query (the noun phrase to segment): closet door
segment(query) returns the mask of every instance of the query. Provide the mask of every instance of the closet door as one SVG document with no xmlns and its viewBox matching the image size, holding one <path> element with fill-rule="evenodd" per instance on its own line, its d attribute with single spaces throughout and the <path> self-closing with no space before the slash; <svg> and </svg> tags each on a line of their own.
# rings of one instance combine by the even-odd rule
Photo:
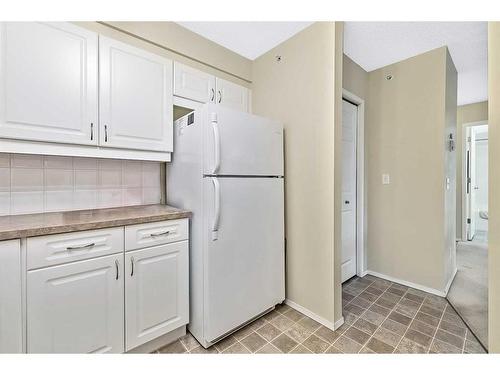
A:
<svg viewBox="0 0 500 375">
<path fill-rule="evenodd" d="M 131 46 L 112 39 L 100 36 L 99 42 L 100 128 L 100 146 L 168 152 L 173 151 L 173 108 L 172 85 L 172 61 L 152 53 Z"/>
<path fill-rule="evenodd" d="M 27 140 L 92 145 L 97 144 L 97 34 L 68 23 L 8 22 L 0 24 L 0 137 Z"/>
<path fill-rule="evenodd" d="M 248 112 L 248 90 L 247 88 L 222 79 L 217 78 L 216 83 L 217 89 L 217 93 L 216 100 L 218 104 L 234 109 L 245 112 Z"/>
</svg>

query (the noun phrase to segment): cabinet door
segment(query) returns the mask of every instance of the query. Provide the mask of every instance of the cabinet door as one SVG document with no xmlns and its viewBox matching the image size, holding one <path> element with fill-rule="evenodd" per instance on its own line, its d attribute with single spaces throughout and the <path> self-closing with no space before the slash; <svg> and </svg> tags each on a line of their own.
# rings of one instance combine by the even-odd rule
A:
<svg viewBox="0 0 500 375">
<path fill-rule="evenodd" d="M 100 146 L 121 148 L 171 152 L 173 148 L 173 114 L 172 79 L 172 61 L 162 57 L 100 35 L 99 39 L 100 131 Z"/>
<path fill-rule="evenodd" d="M 188 253 L 188 241 L 178 242 L 130 252 L 125 254 L 125 286 L 126 294 L 125 298 L 126 308 L 126 351 L 130 350 L 144 343 L 169 332 L 188 323 L 189 315 L 189 302 L 188 280 L 189 276 Z"/>
<path fill-rule="evenodd" d="M 22 346 L 22 306 L 21 297 L 22 293 L 21 280 L 22 276 L 21 265 L 21 253 L 19 240 L 13 240 L 9 241 L 4 241 L 0 242 L 0 354 L 5 353 L 21 353 L 23 349 Z"/>
<path fill-rule="evenodd" d="M 40 141 L 92 145 L 97 144 L 97 34 L 68 23 L 7 22 L 0 25 L 0 137 Z"/>
<path fill-rule="evenodd" d="M 216 79 L 217 93 L 217 98 L 216 96 L 217 103 L 240 111 L 247 112 L 248 110 L 248 89 L 244 87 L 222 79 L 218 78 Z"/>
<path fill-rule="evenodd" d="M 185 98 L 204 103 L 211 102 L 215 102 L 215 77 L 211 75 L 174 61 L 174 95 Z"/>
<path fill-rule="evenodd" d="M 27 272 L 27 353 L 119 353 L 124 351 L 124 296 L 123 253 Z"/>
</svg>

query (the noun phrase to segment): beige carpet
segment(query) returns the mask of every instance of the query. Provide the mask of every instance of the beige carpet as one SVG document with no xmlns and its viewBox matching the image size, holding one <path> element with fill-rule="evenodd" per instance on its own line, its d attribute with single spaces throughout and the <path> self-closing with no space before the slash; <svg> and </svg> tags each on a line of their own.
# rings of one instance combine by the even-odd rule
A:
<svg viewBox="0 0 500 375">
<path fill-rule="evenodd" d="M 487 348 L 488 340 L 488 257 L 487 243 L 474 242 L 458 242 L 457 247 L 457 274 L 450 288 L 447 298 L 482 344 Z"/>
</svg>

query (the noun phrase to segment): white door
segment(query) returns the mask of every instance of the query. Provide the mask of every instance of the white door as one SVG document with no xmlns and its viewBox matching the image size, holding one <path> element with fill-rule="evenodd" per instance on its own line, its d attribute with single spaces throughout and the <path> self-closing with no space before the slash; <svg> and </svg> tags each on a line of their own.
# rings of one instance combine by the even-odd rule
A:
<svg viewBox="0 0 500 375">
<path fill-rule="evenodd" d="M 22 353 L 23 349 L 22 330 L 22 288 L 21 284 L 22 276 L 21 259 L 20 240 L 11 240 L 9 241 L 0 241 L 0 354 L 5 353 Z"/>
<path fill-rule="evenodd" d="M 249 90 L 245 87 L 225 80 L 217 77 L 216 81 L 217 93 L 216 100 L 217 104 L 234 109 L 239 111 L 248 112 Z"/>
<path fill-rule="evenodd" d="M 126 308 L 125 312 L 126 320 L 126 347 L 127 351 L 167 333 L 188 323 L 189 319 L 189 270 L 188 253 L 189 249 L 188 240 L 129 252 L 125 255 L 125 287 L 126 293 L 125 298 Z"/>
<path fill-rule="evenodd" d="M 214 103 L 216 96 L 216 89 L 215 76 L 206 73 L 177 62 L 174 62 L 174 95 L 204 103 L 210 102 Z"/>
<path fill-rule="evenodd" d="M 283 176 L 283 130 L 280 123 L 265 118 L 215 105 L 208 104 L 203 107 L 204 127 L 204 174 L 231 175 Z"/>
<path fill-rule="evenodd" d="M 476 198 L 476 139 L 474 129 L 468 126 L 467 131 L 467 171 L 467 192 L 466 190 L 467 198 L 467 240 L 471 241 L 474 237 L 476 233 L 476 226 L 477 208 L 475 204 Z"/>
<path fill-rule="evenodd" d="M 100 146 L 168 152 L 173 150 L 173 138 L 172 61 L 162 57 L 106 37 L 99 36 L 99 40 L 100 130 Z"/>
<path fill-rule="evenodd" d="M 284 213 L 283 178 L 217 178 L 205 177 L 204 182 L 204 240 L 205 278 L 204 287 L 206 332 L 205 337 L 207 341 L 212 341 L 284 300 Z"/>
<path fill-rule="evenodd" d="M 97 34 L 68 23 L 9 22 L 0 24 L 0 137 L 39 141 L 93 145 L 97 144 L 97 63 Z"/>
<path fill-rule="evenodd" d="M 342 275 L 341 277 L 342 283 L 356 274 L 357 261 L 356 256 L 356 194 L 357 190 L 356 175 L 356 144 L 357 122 L 357 106 L 343 100 L 342 125 L 342 258 L 341 269 Z"/>
<path fill-rule="evenodd" d="M 124 351 L 124 297 L 123 254 L 107 256 L 27 272 L 27 353 L 120 353 Z"/>
</svg>

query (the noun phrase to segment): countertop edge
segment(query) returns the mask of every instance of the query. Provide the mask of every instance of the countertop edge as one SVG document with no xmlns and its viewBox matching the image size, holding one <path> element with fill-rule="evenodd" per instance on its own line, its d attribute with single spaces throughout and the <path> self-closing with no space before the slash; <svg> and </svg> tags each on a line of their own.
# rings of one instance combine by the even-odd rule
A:
<svg viewBox="0 0 500 375">
<path fill-rule="evenodd" d="M 193 215 L 188 211 L 180 211 L 167 213 L 146 215 L 142 216 L 141 215 L 125 218 L 112 218 L 108 220 L 105 219 L 93 222 L 83 223 L 65 224 L 35 227 L 31 228 L 0 231 L 0 241 L 17 239 L 40 236 L 46 235 L 68 233 L 80 231 L 108 228 L 130 225 L 141 224 L 166 220 L 172 220 L 189 218 Z"/>
</svg>

